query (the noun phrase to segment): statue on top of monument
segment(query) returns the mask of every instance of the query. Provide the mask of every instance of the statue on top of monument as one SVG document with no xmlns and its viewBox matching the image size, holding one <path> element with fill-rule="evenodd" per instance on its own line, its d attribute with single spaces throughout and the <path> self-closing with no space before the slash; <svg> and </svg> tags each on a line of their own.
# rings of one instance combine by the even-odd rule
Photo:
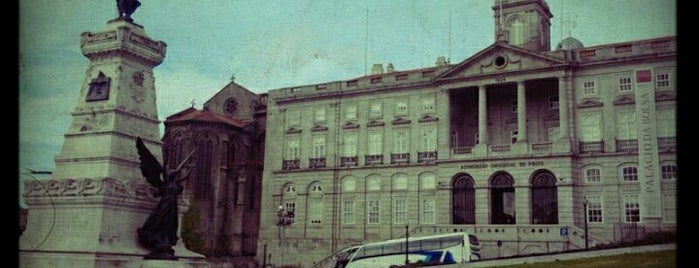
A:
<svg viewBox="0 0 699 268">
<path fill-rule="evenodd" d="M 182 193 L 183 189 L 180 183 L 188 178 L 194 166 L 190 162 L 193 151 L 180 163 L 176 169 L 171 169 L 167 168 L 166 161 L 163 167 L 143 143 L 142 139 L 139 136 L 136 141 L 136 146 L 140 161 L 140 167 L 142 174 L 148 183 L 157 189 L 156 196 L 161 197 L 154 210 L 142 226 L 137 230 L 139 243 L 152 251 L 143 258 L 147 259 L 157 259 L 176 260 L 173 247 L 177 243 L 178 239 L 177 233 L 178 227 L 178 203 L 177 199 L 178 195 Z"/>
<path fill-rule="evenodd" d="M 118 16 L 117 19 L 123 19 L 127 21 L 131 22 L 134 20 L 130 17 L 141 4 L 138 0 L 116 0 L 118 12 Z"/>
</svg>

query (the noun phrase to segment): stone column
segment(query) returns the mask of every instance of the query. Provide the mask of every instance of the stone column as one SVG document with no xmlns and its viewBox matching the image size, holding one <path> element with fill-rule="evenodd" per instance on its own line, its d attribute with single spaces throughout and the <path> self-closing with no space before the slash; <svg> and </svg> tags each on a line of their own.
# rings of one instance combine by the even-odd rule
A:
<svg viewBox="0 0 699 268">
<path fill-rule="evenodd" d="M 476 187 L 475 189 L 476 201 L 475 199 L 476 205 L 476 225 L 484 225 L 489 224 L 489 211 L 490 207 L 489 190 L 490 189 L 486 186 L 482 187 Z"/>
<path fill-rule="evenodd" d="M 525 88 L 524 81 L 517 81 L 517 110 L 518 132 L 518 136 L 517 143 L 525 143 L 527 140 L 526 112 L 526 103 Z"/>
<path fill-rule="evenodd" d="M 488 130 L 487 107 L 487 100 L 486 85 L 480 85 L 478 91 L 478 136 L 479 143 L 475 145 L 474 152 L 477 155 L 483 156 L 487 155 L 488 147 Z"/>
</svg>

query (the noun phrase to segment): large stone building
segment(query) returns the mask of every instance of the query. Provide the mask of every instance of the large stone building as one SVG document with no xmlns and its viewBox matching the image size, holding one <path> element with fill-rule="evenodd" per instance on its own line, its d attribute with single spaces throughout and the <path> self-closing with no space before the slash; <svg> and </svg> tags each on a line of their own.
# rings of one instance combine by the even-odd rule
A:
<svg viewBox="0 0 699 268">
<path fill-rule="evenodd" d="M 570 36 L 551 49 L 550 28 L 552 15 L 545 0 L 504 0 L 494 5 L 495 43 L 455 65 L 440 57 L 432 67 L 396 71 L 392 64 L 375 64 L 370 75 L 339 81 L 277 89 L 257 95 L 232 82 L 208 102 L 201 111 L 192 108 L 167 118 L 164 142 L 165 155 L 180 160 L 184 151 L 197 148 L 197 167 L 186 190 L 201 211 L 196 230 L 202 232 L 207 255 L 256 255 L 259 263 L 296 264 L 307 267 L 352 244 L 406 236 L 406 227 L 410 236 L 459 231 L 474 232 L 482 241 L 484 258 L 582 248 L 608 242 L 635 239 L 649 232 L 676 229 L 676 40 L 675 36 L 587 47 Z M 279 227 L 278 214 L 280 208 L 293 212 L 294 223 Z M 265 169 L 258 171 L 261 159 Z"/>
<path fill-rule="evenodd" d="M 589 232 L 588 246 L 636 238 L 647 232 L 676 229 L 676 38 L 670 37 L 585 47 L 575 38 L 567 38 L 551 50 L 550 29 L 552 13 L 544 0 L 505 0 L 494 5 L 495 43 L 455 65 L 439 58 L 435 66 L 397 72 L 391 64 L 374 66 L 370 75 L 340 81 L 270 90 L 267 103 L 267 125 L 257 259 L 271 253 L 273 263 L 310 265 L 354 243 L 405 237 L 407 225 L 411 236 L 463 230 L 477 234 L 483 243 L 483 258 L 584 248 L 586 224 Z M 294 211 L 294 223 L 284 227 L 276 226 L 278 207 Z"/>
</svg>

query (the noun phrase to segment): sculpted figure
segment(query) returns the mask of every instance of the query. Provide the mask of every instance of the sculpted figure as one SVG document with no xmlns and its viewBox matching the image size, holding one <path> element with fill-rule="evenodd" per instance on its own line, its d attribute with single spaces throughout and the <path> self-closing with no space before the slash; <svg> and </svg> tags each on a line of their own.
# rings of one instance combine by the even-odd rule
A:
<svg viewBox="0 0 699 268">
<path fill-rule="evenodd" d="M 188 178 L 193 168 L 193 164 L 189 164 L 193 151 L 188 155 L 176 169 L 164 169 L 158 161 L 146 147 L 140 137 L 138 137 L 136 143 L 138 153 L 140 161 L 140 168 L 143 175 L 148 183 L 157 189 L 156 196 L 161 197 L 153 211 L 142 226 L 137 230 L 139 243 L 152 252 L 144 257 L 146 259 L 165 259 L 172 260 L 176 259 L 172 246 L 176 245 L 178 238 L 177 234 L 178 226 L 178 204 L 177 199 L 178 195 L 182 193 L 183 189 L 180 183 Z"/>
<path fill-rule="evenodd" d="M 130 22 L 133 21 L 130 16 L 140 5 L 140 2 L 137 0 L 116 0 L 118 12 L 118 14 L 117 18 L 126 20 Z"/>
</svg>

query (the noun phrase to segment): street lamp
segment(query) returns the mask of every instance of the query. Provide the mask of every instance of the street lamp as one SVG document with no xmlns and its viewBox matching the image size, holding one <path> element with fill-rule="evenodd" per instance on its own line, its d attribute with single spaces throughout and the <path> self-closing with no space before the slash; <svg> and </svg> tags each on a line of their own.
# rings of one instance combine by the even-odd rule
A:
<svg viewBox="0 0 699 268">
<path fill-rule="evenodd" d="M 587 212 L 588 201 L 586 197 L 585 196 L 583 201 L 584 211 L 584 227 L 585 245 L 585 249 L 587 250 L 589 249 L 588 238 L 588 210 Z"/>
</svg>

